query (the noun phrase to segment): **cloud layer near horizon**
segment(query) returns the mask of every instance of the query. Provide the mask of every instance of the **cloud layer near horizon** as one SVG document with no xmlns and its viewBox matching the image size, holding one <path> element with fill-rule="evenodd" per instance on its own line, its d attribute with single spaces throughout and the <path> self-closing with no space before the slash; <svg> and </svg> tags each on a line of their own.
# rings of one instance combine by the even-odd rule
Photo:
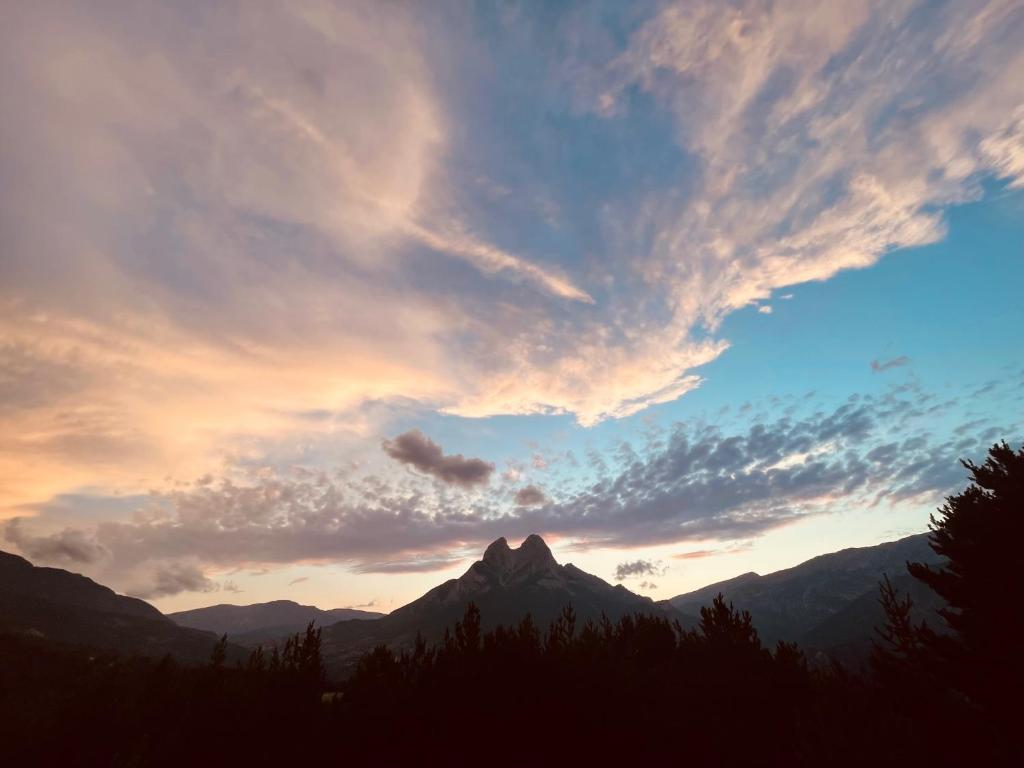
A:
<svg viewBox="0 0 1024 768">
<path fill-rule="evenodd" d="M 964 481 L 960 457 L 982 458 L 987 446 L 1006 434 L 1018 434 L 1024 423 L 995 424 L 988 419 L 961 424 L 941 438 L 927 428 L 957 405 L 911 385 L 900 385 L 879 396 L 855 396 L 831 411 L 793 404 L 774 417 L 757 418 L 750 427 L 727 430 L 708 424 L 677 425 L 652 441 L 642 453 L 627 446 L 610 456 L 604 472 L 580 488 L 563 487 L 539 506 L 509 508 L 504 489 L 462 490 L 415 475 L 391 479 L 366 473 L 255 470 L 245 479 L 205 479 L 141 502 L 129 519 L 38 534 L 29 520 L 13 519 L 4 528 L 5 539 L 42 561 L 80 568 L 140 596 L 166 596 L 177 591 L 218 587 L 206 574 L 241 567 L 278 567 L 285 564 L 344 562 L 356 573 L 426 572 L 450 567 L 466 557 L 477 557 L 485 544 L 501 536 L 520 538 L 534 532 L 569 539 L 582 548 L 651 546 L 676 542 L 746 540 L 807 517 L 911 500 L 931 506 Z M 620 577 L 662 573 L 627 563 Z M 688 558 L 710 554 L 702 550 L 679 555 Z"/>
</svg>

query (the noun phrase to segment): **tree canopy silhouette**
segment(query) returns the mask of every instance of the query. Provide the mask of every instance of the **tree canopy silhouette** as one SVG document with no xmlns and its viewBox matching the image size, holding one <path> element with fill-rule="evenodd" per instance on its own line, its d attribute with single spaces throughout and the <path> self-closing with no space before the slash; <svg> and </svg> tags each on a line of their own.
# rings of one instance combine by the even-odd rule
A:
<svg viewBox="0 0 1024 768">
<path fill-rule="evenodd" d="M 983 465 L 962 461 L 972 481 L 964 491 L 950 496 L 930 519 L 930 547 L 945 560 L 938 566 L 908 562 L 908 572 L 943 598 L 947 606 L 939 610 L 949 629 L 942 632 L 922 621 L 916 624 L 911 619 L 912 601 L 899 595 L 888 579 L 883 583 L 880 598 L 887 617 L 886 626 L 880 629 L 881 644 L 873 656 L 874 667 L 884 676 L 902 675 L 903 688 L 912 687 L 918 692 L 950 689 L 958 693 L 1006 738 L 1017 729 L 1020 690 L 1024 689 L 1024 653 L 1020 652 L 1024 629 L 1024 570 L 1021 566 L 1020 548 L 1024 538 L 1024 448 L 1014 451 L 1005 441 L 992 446 Z"/>
</svg>

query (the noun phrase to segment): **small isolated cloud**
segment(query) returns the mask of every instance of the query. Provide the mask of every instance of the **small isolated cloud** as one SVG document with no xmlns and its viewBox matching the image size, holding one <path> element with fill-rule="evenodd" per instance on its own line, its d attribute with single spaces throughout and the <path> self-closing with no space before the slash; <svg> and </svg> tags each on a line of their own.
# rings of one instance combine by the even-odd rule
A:
<svg viewBox="0 0 1024 768">
<path fill-rule="evenodd" d="M 722 555 L 736 554 L 749 551 L 750 547 L 749 544 L 737 544 L 725 548 L 693 550 L 672 555 L 673 559 L 685 560 L 700 559 Z"/>
<path fill-rule="evenodd" d="M 383 443 L 383 449 L 391 458 L 414 467 L 424 473 L 435 477 L 446 483 L 467 488 L 487 484 L 495 468 L 494 464 L 475 458 L 467 458 L 459 454 L 446 456 L 440 446 L 418 430 L 411 430 Z"/>
<path fill-rule="evenodd" d="M 910 358 L 904 355 L 892 359 L 881 361 L 877 359 L 871 361 L 871 368 L 873 372 L 878 373 L 894 368 L 905 366 L 910 363 Z"/>
<path fill-rule="evenodd" d="M 108 554 L 106 548 L 99 544 L 92 535 L 83 531 L 68 528 L 58 533 L 44 536 L 34 536 L 22 529 L 20 518 L 14 518 L 5 527 L 5 539 L 13 544 L 31 561 L 52 562 L 71 564 L 89 564 L 97 562 Z"/>
<path fill-rule="evenodd" d="M 377 601 L 374 599 L 366 603 L 360 604 L 353 606 L 354 608 L 359 609 L 367 609 L 376 607 Z"/>
<path fill-rule="evenodd" d="M 675 559 L 687 560 L 692 559 L 700 559 L 720 554 L 720 550 L 697 550 L 676 554 L 672 556 Z"/>
<path fill-rule="evenodd" d="M 462 557 L 434 556 L 424 556 L 398 561 L 376 562 L 367 562 L 359 564 L 353 568 L 354 572 L 359 574 L 372 573 L 418 573 L 438 571 L 456 565 L 466 559 Z"/>
<path fill-rule="evenodd" d="M 653 561 L 639 559 L 635 561 L 621 563 L 616 567 L 615 576 L 616 581 L 622 581 L 627 578 L 639 576 L 659 576 L 664 574 L 665 568 L 660 564 Z"/>
<path fill-rule="evenodd" d="M 657 589 L 657 584 L 649 581 L 642 581 L 638 586 L 641 590 L 649 591 Z"/>
<path fill-rule="evenodd" d="M 294 586 L 294 585 L 308 581 L 309 577 L 305 576 L 301 576 L 289 581 L 288 586 Z"/>
<path fill-rule="evenodd" d="M 773 310 L 772 305 L 762 305 L 758 307 L 758 312 L 764 314 L 772 314 Z"/>
<path fill-rule="evenodd" d="M 236 594 L 245 591 L 239 587 L 238 587 L 236 583 L 230 580 L 226 580 L 221 586 L 221 589 L 224 591 Z"/>
<path fill-rule="evenodd" d="M 547 500 L 545 493 L 539 488 L 533 485 L 529 485 L 517 490 L 515 497 L 516 506 L 536 506 L 544 504 Z"/>
<path fill-rule="evenodd" d="M 152 599 L 170 596 L 185 592 L 210 592 L 215 591 L 219 588 L 218 584 L 210 579 L 195 565 L 184 563 L 172 563 L 160 564 L 155 570 L 148 583 L 134 588 L 127 592 L 133 596 L 145 599 Z"/>
</svg>

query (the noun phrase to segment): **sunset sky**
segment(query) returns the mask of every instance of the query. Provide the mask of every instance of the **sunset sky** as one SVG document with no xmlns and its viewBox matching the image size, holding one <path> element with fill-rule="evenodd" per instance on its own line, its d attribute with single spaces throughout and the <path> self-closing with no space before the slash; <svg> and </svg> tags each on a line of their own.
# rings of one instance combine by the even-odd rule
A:
<svg viewBox="0 0 1024 768">
<path fill-rule="evenodd" d="M 1024 436 L 1024 2 L 354 2 L 40 2 L 8 3 L 0 41 L 0 548 L 83 574 L 168 610 L 275 599 L 389 611 L 464 570 L 493 538 L 543 534 L 559 559 L 658 600 L 751 570 L 767 572 L 846 546 L 868 545 L 924 530 L 935 504 L 965 481 L 958 457 L 980 459 L 991 442 Z"/>
</svg>

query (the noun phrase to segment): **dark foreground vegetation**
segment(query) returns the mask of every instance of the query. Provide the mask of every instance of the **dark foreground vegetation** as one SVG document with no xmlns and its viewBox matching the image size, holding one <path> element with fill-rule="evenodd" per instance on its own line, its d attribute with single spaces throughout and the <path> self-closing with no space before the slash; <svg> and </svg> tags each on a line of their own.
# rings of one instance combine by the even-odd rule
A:
<svg viewBox="0 0 1024 768">
<path fill-rule="evenodd" d="M 656 758 L 691 764 L 796 765 L 1021 765 L 1021 698 L 1024 687 L 1024 576 L 1019 557 L 1024 525 L 1024 453 L 995 445 L 984 465 L 966 464 L 974 482 L 961 494 L 949 498 L 932 522 L 932 546 L 947 561 L 939 568 L 910 564 L 910 573 L 940 594 L 949 605 L 942 615 L 952 631 L 943 633 L 909 620 L 909 601 L 884 583 L 880 596 L 888 616 L 866 674 L 810 663 L 795 645 L 763 648 L 749 617 L 719 599 L 702 610 L 700 627 L 688 632 L 662 618 L 643 616 L 579 625 L 570 607 L 549 627 L 536 627 L 528 617 L 518 625 L 482 632 L 479 612 L 472 605 L 438 647 L 418 646 L 398 656 L 382 647 L 365 656 L 349 681 L 332 685 L 323 676 L 318 629 L 293 637 L 281 651 L 256 651 L 245 666 L 226 665 L 223 642 L 206 667 L 97 655 L 45 646 L 27 637 L 0 637 L 0 747 L 8 765 L 265 765 L 316 759 L 331 765 L 359 761 L 548 764 L 555 760 L 598 763 Z"/>
</svg>

